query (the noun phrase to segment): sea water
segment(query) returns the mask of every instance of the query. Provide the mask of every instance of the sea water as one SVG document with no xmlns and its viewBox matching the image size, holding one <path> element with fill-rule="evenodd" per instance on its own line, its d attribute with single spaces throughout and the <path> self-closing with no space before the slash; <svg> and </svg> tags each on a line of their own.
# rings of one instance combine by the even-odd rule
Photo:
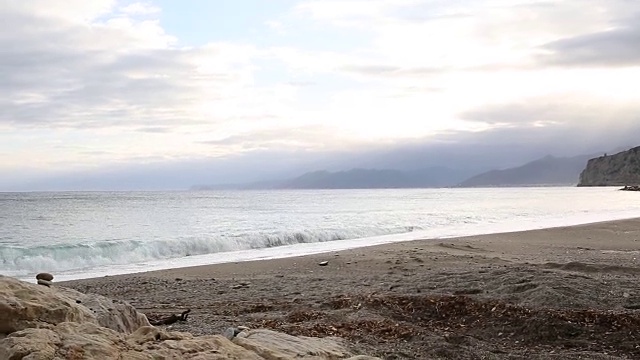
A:
<svg viewBox="0 0 640 360">
<path fill-rule="evenodd" d="M 74 279 L 196 265 L 296 256 L 399 241 L 440 238 L 562 226 L 636 217 L 640 217 L 640 194 L 617 191 L 613 188 L 542 188 L 436 189 L 240 191 L 0 193 L 0 274 L 32 279 L 35 273 L 45 271 L 54 273 L 57 280 Z"/>
</svg>

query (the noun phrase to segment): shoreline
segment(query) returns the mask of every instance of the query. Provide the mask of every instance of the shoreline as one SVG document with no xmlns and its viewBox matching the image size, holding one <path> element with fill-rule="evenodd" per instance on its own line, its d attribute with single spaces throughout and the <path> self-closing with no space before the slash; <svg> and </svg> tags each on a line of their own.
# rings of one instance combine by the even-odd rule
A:
<svg viewBox="0 0 640 360">
<path fill-rule="evenodd" d="M 480 356 L 499 359 L 624 359 L 640 357 L 640 335 L 636 335 L 640 323 L 640 285 L 636 282 L 640 271 L 640 218 L 556 228 L 443 239 L 407 241 L 298 257 L 179 268 L 58 283 L 85 292 L 94 292 L 130 302 L 139 310 L 151 316 L 160 316 L 192 309 L 189 321 L 172 325 L 172 329 L 200 334 L 214 334 L 233 326 L 264 327 L 297 335 L 322 336 L 340 336 L 355 344 L 361 352 L 391 359 L 449 358 L 454 359 L 476 359 Z"/>
<path fill-rule="evenodd" d="M 67 280 L 66 282 L 97 279 L 108 277 L 112 278 L 138 276 L 161 277 L 170 277 L 174 275 L 185 276 L 192 273 L 196 279 L 203 273 L 214 272 L 220 269 L 231 270 L 235 273 L 240 274 L 248 269 L 257 267 L 262 268 L 283 267 L 289 264 L 329 261 L 333 258 L 343 256 L 367 256 L 368 252 L 383 253 L 398 248 L 419 247 L 436 251 L 444 251 L 438 247 L 445 247 L 447 253 L 455 254 L 469 252 L 473 252 L 474 248 L 466 242 L 481 242 L 485 244 L 490 243 L 495 239 L 499 242 L 509 239 L 525 237 L 539 233 L 552 233 L 556 231 L 587 230 L 604 227 L 616 226 L 620 223 L 626 224 L 628 222 L 638 223 L 640 229 L 640 217 L 616 220 L 609 220 L 566 226 L 560 226 L 530 230 L 512 231 L 462 236 L 435 238 L 419 238 L 412 240 L 379 243 L 337 250 L 331 250 L 315 253 L 282 257 L 250 260 L 224 262 L 192 266 L 168 268 L 132 273 L 128 273 L 89 278 Z M 502 254 L 505 258 L 515 255 L 503 252 Z M 521 244 L 523 250 L 532 244 Z M 452 244 L 442 246 L 442 243 L 454 242 Z M 529 262 L 537 260 L 534 256 Z M 638 250 L 640 253 L 640 242 Z M 456 244 L 459 242 L 465 245 Z"/>
<path fill-rule="evenodd" d="M 546 222 L 541 227 L 538 222 L 532 220 L 486 225 L 468 224 L 469 228 L 460 230 L 453 226 L 435 229 L 436 233 L 425 230 L 360 238 L 297 244 L 257 249 L 204 254 L 180 258 L 151 261 L 140 264 L 114 265 L 89 271 L 76 271 L 62 274 L 57 277 L 63 281 L 81 280 L 109 276 L 132 275 L 153 271 L 159 271 L 231 263 L 241 263 L 259 261 L 266 261 L 324 254 L 405 242 L 428 241 L 451 240 L 475 236 L 486 236 L 580 226 L 586 226 L 609 222 L 622 221 L 640 218 L 635 212 L 632 217 L 630 212 L 621 217 L 616 215 L 604 219 L 600 216 L 591 218 L 584 216 L 552 222 Z M 18 278 L 28 281 L 33 277 L 25 276 Z M 428 236 L 435 233 L 444 234 L 440 236 Z"/>
</svg>

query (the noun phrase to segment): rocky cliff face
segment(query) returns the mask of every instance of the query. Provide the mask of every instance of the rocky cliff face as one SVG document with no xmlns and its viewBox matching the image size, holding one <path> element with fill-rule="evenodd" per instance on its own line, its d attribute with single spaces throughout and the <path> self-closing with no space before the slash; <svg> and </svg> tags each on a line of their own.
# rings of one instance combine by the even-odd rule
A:
<svg viewBox="0 0 640 360">
<path fill-rule="evenodd" d="M 611 186 L 640 185 L 640 147 L 636 147 L 629 150 L 613 155 L 607 156 L 607 155 L 589 160 L 586 167 L 581 174 L 578 186 Z"/>
<path fill-rule="evenodd" d="M 337 338 L 322 338 L 298 337 L 265 329 L 245 330 L 231 336 L 214 335 L 204 336 L 194 336 L 188 333 L 174 332 L 151 326 L 145 316 L 126 303 L 114 301 L 99 295 L 89 295 L 60 287 L 46 287 L 28 283 L 0 275 L 0 359 L 40 359 L 44 360 L 67 359 L 114 359 L 148 360 L 159 359 L 177 359 L 212 360 L 232 359 L 241 360 L 320 360 L 325 359 L 380 360 L 369 356 L 354 356 L 345 348 L 342 340 Z"/>
</svg>

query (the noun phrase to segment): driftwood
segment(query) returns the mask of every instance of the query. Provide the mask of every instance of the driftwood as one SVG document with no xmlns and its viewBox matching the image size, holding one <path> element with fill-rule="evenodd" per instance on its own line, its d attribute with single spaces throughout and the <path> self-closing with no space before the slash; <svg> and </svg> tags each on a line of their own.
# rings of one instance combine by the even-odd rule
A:
<svg viewBox="0 0 640 360">
<path fill-rule="evenodd" d="M 178 321 L 186 321 L 188 316 L 190 312 L 190 309 L 188 309 L 179 314 L 172 314 L 169 316 L 163 318 L 153 319 L 149 318 L 149 320 L 150 324 L 154 326 L 163 325 L 169 325 L 174 323 Z"/>
</svg>

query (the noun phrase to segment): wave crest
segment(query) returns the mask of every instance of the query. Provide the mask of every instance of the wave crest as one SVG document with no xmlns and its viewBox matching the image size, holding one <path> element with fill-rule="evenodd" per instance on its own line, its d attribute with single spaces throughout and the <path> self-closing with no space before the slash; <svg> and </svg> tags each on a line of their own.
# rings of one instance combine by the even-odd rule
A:
<svg viewBox="0 0 640 360">
<path fill-rule="evenodd" d="M 0 246 L 0 269 L 12 276 L 23 276 L 43 271 L 59 272 L 80 270 L 113 265 L 137 264 L 151 261 L 172 259 L 223 252 L 277 247 L 305 243 L 323 242 L 402 233 L 419 230 L 418 227 L 409 226 L 400 228 L 378 229 L 318 230 L 266 233 L 260 232 L 211 237 L 189 237 L 167 240 L 129 240 L 41 246 L 27 248 L 16 246 Z"/>
</svg>

